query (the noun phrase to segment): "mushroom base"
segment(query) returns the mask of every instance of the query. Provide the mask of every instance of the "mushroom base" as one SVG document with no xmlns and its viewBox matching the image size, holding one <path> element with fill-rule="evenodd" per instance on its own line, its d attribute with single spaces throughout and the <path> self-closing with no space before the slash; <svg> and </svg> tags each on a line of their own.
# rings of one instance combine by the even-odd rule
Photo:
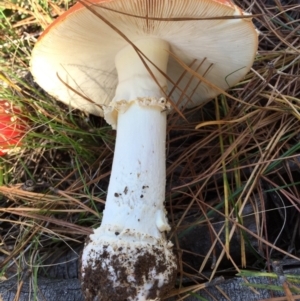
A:
<svg viewBox="0 0 300 301">
<path fill-rule="evenodd" d="M 151 237 L 145 242 L 138 241 L 132 242 L 132 234 L 130 230 L 126 230 L 124 233 L 120 233 L 116 239 L 109 237 L 92 240 L 86 245 L 83 252 L 82 261 L 81 281 L 83 292 L 87 301 L 149 301 L 160 300 L 160 298 L 173 288 L 177 272 L 176 259 L 171 248 L 172 244 L 164 239 L 153 239 L 153 243 L 149 243 Z M 125 238 L 130 237 L 130 242 Z"/>
</svg>

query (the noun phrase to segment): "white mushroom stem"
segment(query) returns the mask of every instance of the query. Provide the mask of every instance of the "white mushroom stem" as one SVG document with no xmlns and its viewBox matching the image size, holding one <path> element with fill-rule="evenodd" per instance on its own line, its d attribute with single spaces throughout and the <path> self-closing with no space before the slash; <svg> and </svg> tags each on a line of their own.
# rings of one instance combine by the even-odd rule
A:
<svg viewBox="0 0 300 301">
<path fill-rule="evenodd" d="M 102 226 L 113 225 L 120 231 L 127 229 L 134 229 L 138 232 L 147 234 L 157 238 L 161 238 L 161 232 L 165 231 L 170 229 L 165 217 L 164 201 L 165 197 L 165 159 L 166 113 L 158 106 L 144 106 L 134 102 L 124 113 L 119 113 L 118 119 L 117 136 L 112 170 L 105 209 L 102 221 Z"/>
<path fill-rule="evenodd" d="M 164 96 L 167 86 L 166 77 L 161 73 L 166 72 L 169 55 L 168 51 L 169 47 L 165 41 L 157 39 L 144 39 L 135 43 L 139 50 L 144 54 L 144 64 L 131 44 L 119 52 L 116 58 L 116 66 L 118 73 L 119 84 L 116 90 L 116 95 L 105 115 L 106 119 L 110 119 L 112 115 L 117 115 L 117 136 L 112 170 L 106 203 L 106 207 L 103 217 L 102 226 L 113 225 L 121 230 L 128 229 L 134 229 L 138 232 L 150 235 L 156 238 L 161 238 L 161 232 L 171 230 L 165 218 L 164 200 L 165 196 L 165 150 L 166 128 L 166 111 L 167 105 Z M 145 62 L 152 73 L 145 68 Z M 112 124 L 116 123 L 111 119 Z"/>
<path fill-rule="evenodd" d="M 165 231 L 170 230 L 164 206 L 165 192 L 165 159 L 166 113 L 168 106 L 164 97 L 164 92 L 167 86 L 166 80 L 162 73 L 147 61 L 148 65 L 152 72 L 151 76 L 132 46 L 128 46 L 116 56 L 116 67 L 118 72 L 119 82 L 115 97 L 109 107 L 105 109 L 105 118 L 117 127 L 117 134 L 113 164 L 107 198 L 101 226 L 90 236 L 90 240 L 83 250 L 82 265 L 83 287 L 87 300 L 93 300 L 96 296 L 101 300 L 120 300 L 137 301 L 156 300 L 171 288 L 176 275 L 176 261 L 171 249 L 172 244 L 165 239 Z M 135 44 L 161 71 L 166 73 L 168 58 L 168 43 L 157 39 L 140 40 Z M 152 78 L 153 74 L 158 82 Z"/>
</svg>

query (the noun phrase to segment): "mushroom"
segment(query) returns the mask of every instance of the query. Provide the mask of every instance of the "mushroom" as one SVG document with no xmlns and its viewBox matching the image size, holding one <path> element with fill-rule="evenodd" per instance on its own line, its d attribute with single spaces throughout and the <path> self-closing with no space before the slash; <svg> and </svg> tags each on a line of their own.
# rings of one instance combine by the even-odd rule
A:
<svg viewBox="0 0 300 301">
<path fill-rule="evenodd" d="M 5 100 L 0 100 L 0 156 L 3 156 L 7 154 L 11 154 L 17 152 L 19 149 L 20 144 L 21 146 L 21 141 L 26 131 L 27 126 L 25 118 L 22 117 L 20 109 L 12 105 L 9 101 Z"/>
<path fill-rule="evenodd" d="M 170 230 L 164 205 L 166 176 L 165 165 L 166 117 L 170 109 L 170 103 L 176 104 L 177 108 L 190 108 L 212 98 L 240 81 L 249 70 L 253 62 L 258 42 L 257 33 L 249 17 L 239 8 L 227 0 L 93 0 L 78 3 L 52 23 L 39 38 L 32 52 L 31 71 L 38 84 L 48 92 L 71 107 L 80 109 L 88 113 L 103 116 L 117 132 L 113 164 L 101 226 L 94 230 L 84 248 L 82 257 L 81 280 L 86 300 L 100 300 L 129 301 L 158 300 L 172 287 L 176 277 L 177 266 L 171 243 L 165 238 L 165 233 Z M 187 73 L 178 60 L 189 66 L 206 79 L 201 81 Z"/>
</svg>

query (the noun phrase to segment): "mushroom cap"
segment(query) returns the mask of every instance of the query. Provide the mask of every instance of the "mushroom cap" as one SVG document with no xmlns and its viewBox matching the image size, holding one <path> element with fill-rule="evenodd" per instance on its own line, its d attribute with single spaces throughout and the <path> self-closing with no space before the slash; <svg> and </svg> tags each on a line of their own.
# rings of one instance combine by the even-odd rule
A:
<svg viewBox="0 0 300 301">
<path fill-rule="evenodd" d="M 221 89 L 225 90 L 234 85 L 242 79 L 251 67 L 256 53 L 258 42 L 257 32 L 250 18 L 237 18 L 246 14 L 229 0 L 138 0 L 89 0 L 87 4 L 124 34 L 132 42 L 149 37 L 163 39 L 169 43 L 171 53 L 168 64 L 167 75 L 171 79 L 168 83 L 168 88 L 171 92 L 170 99 L 180 107 L 193 107 L 220 94 L 219 90 L 215 89 L 197 78 L 191 79 L 192 75 L 187 74 L 183 76 L 185 70 L 174 57 L 178 58 L 185 64 L 190 66 L 211 83 Z M 37 83 L 50 94 L 73 108 L 77 108 L 91 114 L 103 116 L 102 106 L 108 106 L 114 96 L 118 80 L 117 72 L 115 66 L 115 58 L 118 52 L 129 44 L 121 35 L 80 3 L 78 3 L 58 18 L 46 29 L 37 42 L 32 52 L 31 65 L 31 71 Z M 225 17 L 225 19 L 220 18 L 203 20 L 204 18 Z M 173 89 L 175 83 L 179 88 Z M 186 96 L 181 97 L 183 90 Z M 238 17 L 233 19 L 229 17 Z"/>
<path fill-rule="evenodd" d="M 4 156 L 6 153 L 10 153 L 15 152 L 19 149 L 15 147 L 21 145 L 21 141 L 25 133 L 27 127 L 25 119 L 21 117 L 21 112 L 19 108 L 13 106 L 12 104 L 5 100 L 0 100 L 0 156 Z"/>
</svg>

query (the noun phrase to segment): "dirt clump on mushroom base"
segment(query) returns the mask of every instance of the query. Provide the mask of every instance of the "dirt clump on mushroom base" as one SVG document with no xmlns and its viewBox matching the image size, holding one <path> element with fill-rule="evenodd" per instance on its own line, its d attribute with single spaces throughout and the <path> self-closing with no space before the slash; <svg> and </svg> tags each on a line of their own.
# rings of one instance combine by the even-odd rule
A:
<svg viewBox="0 0 300 301">
<path fill-rule="evenodd" d="M 87 301 L 128 301 L 153 300 L 164 295 L 173 288 L 177 273 L 177 269 L 166 264 L 169 262 L 168 255 L 164 254 L 159 246 L 147 246 L 147 248 L 143 248 L 119 247 L 116 253 L 107 250 L 111 247 L 103 245 L 103 253 L 96 252 L 95 258 L 90 260 L 84 270 L 84 275 L 81 280 L 83 292 Z M 169 280 L 162 282 L 163 276 L 168 271 Z M 147 290 L 147 295 L 142 292 Z"/>
</svg>

